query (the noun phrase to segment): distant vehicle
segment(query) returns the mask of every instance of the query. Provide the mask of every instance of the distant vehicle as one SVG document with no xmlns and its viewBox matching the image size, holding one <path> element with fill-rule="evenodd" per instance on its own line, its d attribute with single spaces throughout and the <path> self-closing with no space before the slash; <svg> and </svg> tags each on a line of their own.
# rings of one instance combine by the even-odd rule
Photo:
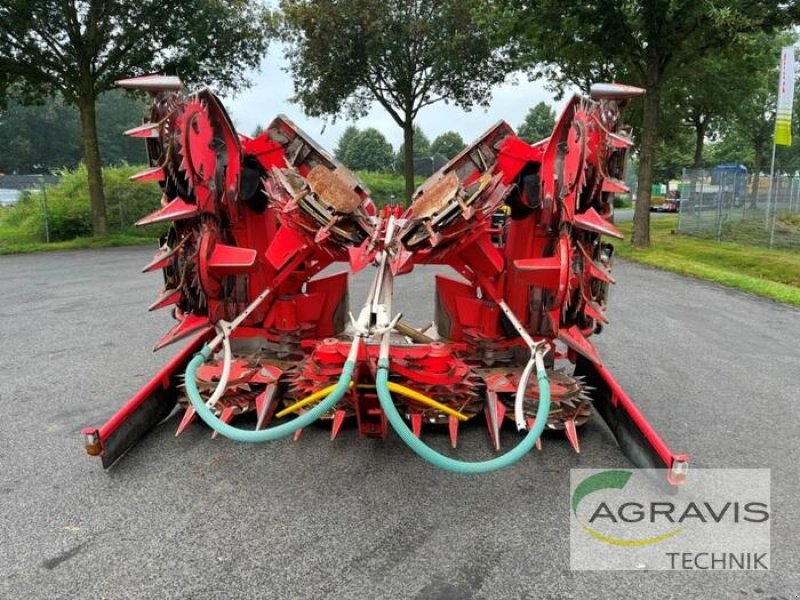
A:
<svg viewBox="0 0 800 600">
<path fill-rule="evenodd" d="M 678 213 L 680 210 L 680 194 L 678 190 L 670 190 L 664 199 L 663 203 L 659 204 L 651 205 L 650 210 L 651 212 L 672 213 Z"/>
</svg>

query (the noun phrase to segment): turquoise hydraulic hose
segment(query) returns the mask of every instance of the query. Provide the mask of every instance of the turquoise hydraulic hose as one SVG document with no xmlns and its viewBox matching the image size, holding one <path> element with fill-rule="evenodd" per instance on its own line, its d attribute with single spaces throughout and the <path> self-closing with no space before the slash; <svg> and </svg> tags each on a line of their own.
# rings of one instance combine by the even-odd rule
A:
<svg viewBox="0 0 800 600">
<path fill-rule="evenodd" d="M 397 434 L 415 453 L 434 466 L 459 474 L 475 474 L 491 472 L 510 466 L 517 462 L 532 449 L 545 427 L 550 407 L 550 388 L 546 373 L 542 371 L 537 372 L 539 388 L 539 403 L 534 425 L 520 443 L 511 450 L 503 455 L 490 460 L 478 462 L 467 462 L 456 460 L 436 452 L 416 437 L 394 405 L 388 386 L 389 364 L 387 359 L 381 358 L 378 364 L 376 384 L 380 404 L 390 423 Z"/>
<path fill-rule="evenodd" d="M 246 430 L 234 427 L 220 420 L 206 405 L 198 390 L 196 375 L 198 368 L 212 355 L 212 349 L 208 346 L 204 346 L 190 361 L 185 374 L 185 383 L 188 396 L 191 403 L 202 420 L 210 427 L 224 436 L 239 442 L 257 443 L 277 440 L 291 435 L 298 430 L 311 424 L 335 406 L 348 390 L 355 367 L 355 362 L 348 359 L 345 363 L 336 387 L 329 395 L 316 406 L 289 422 L 273 427 L 261 430 Z"/>
</svg>

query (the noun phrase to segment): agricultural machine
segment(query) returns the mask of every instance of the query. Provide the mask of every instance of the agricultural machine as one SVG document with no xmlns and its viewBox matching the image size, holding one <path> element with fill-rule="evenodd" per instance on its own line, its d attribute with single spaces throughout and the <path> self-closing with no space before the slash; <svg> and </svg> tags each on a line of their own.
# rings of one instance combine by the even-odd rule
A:
<svg viewBox="0 0 800 600">
<path fill-rule="evenodd" d="M 613 194 L 628 191 L 622 182 L 626 153 L 633 143 L 619 111 L 642 90 L 614 84 L 594 85 L 589 97 L 576 96 L 567 104 L 550 137 L 530 146 L 500 121 L 416 190 L 410 206 L 375 206 L 365 185 L 282 115 L 254 139 L 237 133 L 219 100 L 207 89 L 188 94 L 177 77 L 153 75 L 120 81 L 121 87 L 151 92 L 152 104 L 148 122 L 126 132 L 147 144 L 150 167 L 132 179 L 159 182 L 163 194 L 161 208 L 138 222 L 169 227 L 146 271 L 162 270 L 165 286 L 149 310 L 170 308 L 177 322 L 155 345 L 155 349 L 192 337 L 188 344 L 102 427 L 84 429 L 87 451 L 108 467 L 178 405 L 182 410 L 176 436 L 199 419 L 220 435 L 242 442 L 269 441 L 299 434 L 317 420 L 328 420 L 333 440 L 347 420 L 354 423 L 360 436 L 384 438 L 391 428 L 417 455 L 440 467 L 460 473 L 487 472 L 513 464 L 540 443 L 543 430 L 561 430 L 576 452 L 580 451 L 578 429 L 595 412 L 603 418 L 625 454 L 639 467 L 662 469 L 671 484 L 681 484 L 688 467 L 688 457 L 672 453 L 607 369 L 590 339 L 604 327 L 614 248 L 603 237 L 622 237 L 613 224 Z M 403 276 L 427 265 L 436 265 L 434 317 L 429 328 L 416 329 L 392 311 L 393 287 L 403 285 Z M 423 429 L 441 428 L 456 448 L 460 424 L 471 419 L 485 420 L 494 459 L 467 463 L 428 447 Z M 366 300 L 350 312 L 348 277 L 368 267 L 374 272 Z M 500 430 L 508 422 L 525 435 L 508 452 L 502 452 Z"/>
</svg>

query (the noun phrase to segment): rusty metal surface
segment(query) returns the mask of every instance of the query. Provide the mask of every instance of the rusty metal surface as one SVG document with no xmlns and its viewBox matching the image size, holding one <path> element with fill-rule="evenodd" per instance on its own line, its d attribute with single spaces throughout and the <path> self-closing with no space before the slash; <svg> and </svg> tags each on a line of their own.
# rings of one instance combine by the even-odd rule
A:
<svg viewBox="0 0 800 600">
<path fill-rule="evenodd" d="M 451 171 L 441 176 L 435 181 L 418 197 L 414 201 L 412 205 L 413 216 L 418 219 L 422 219 L 430 216 L 436 213 L 449 204 L 454 198 L 459 191 L 461 186 L 459 179 L 455 172 Z"/>
<path fill-rule="evenodd" d="M 309 171 L 306 178 L 311 189 L 319 198 L 339 212 L 346 214 L 353 213 L 363 201 L 354 190 L 335 172 L 322 165 L 317 165 Z"/>
</svg>

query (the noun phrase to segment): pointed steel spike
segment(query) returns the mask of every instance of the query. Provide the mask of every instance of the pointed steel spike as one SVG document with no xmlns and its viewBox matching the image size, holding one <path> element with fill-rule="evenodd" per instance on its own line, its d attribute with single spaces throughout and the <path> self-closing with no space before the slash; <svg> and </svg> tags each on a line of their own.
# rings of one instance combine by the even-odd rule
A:
<svg viewBox="0 0 800 600">
<path fill-rule="evenodd" d="M 197 205 L 191 204 L 181 198 L 176 197 L 164 207 L 146 216 L 135 223 L 136 226 L 146 225 L 168 221 L 175 221 L 190 218 L 200 213 Z"/>
<path fill-rule="evenodd" d="M 256 401 L 257 419 L 256 430 L 262 429 L 264 425 L 268 424 L 271 420 L 277 407 L 277 385 L 273 384 L 268 384 L 263 392 L 257 396 Z"/>
<path fill-rule="evenodd" d="M 624 239 L 623 235 L 614 225 L 599 214 L 594 207 L 590 207 L 587 211 L 574 215 L 574 224 L 577 228 L 615 237 L 619 239 Z"/>
<path fill-rule="evenodd" d="M 141 182 L 160 181 L 165 179 L 166 175 L 162 166 L 156 166 L 135 174 L 129 177 L 129 181 Z"/>
<path fill-rule="evenodd" d="M 573 325 L 572 327 L 566 328 L 561 328 L 558 335 L 558 339 L 562 341 L 573 350 L 595 363 L 600 364 L 600 358 L 595 347 L 583 334 L 577 326 Z"/>
<path fill-rule="evenodd" d="M 533 283 L 540 287 L 555 288 L 559 286 L 561 277 L 561 259 L 558 255 L 553 257 L 518 259 L 513 261 L 513 265 L 517 272 L 517 275 L 526 282 Z"/>
<path fill-rule="evenodd" d="M 182 434 L 185 429 L 196 420 L 196 412 L 194 407 L 190 403 L 186 409 L 177 429 L 175 433 L 175 438 Z"/>
<path fill-rule="evenodd" d="M 319 245 L 323 244 L 331 235 L 330 231 L 327 227 L 323 227 L 315 234 L 314 242 Z"/>
<path fill-rule="evenodd" d="M 357 273 L 369 263 L 371 257 L 368 249 L 371 241 L 368 237 L 359 247 L 348 246 L 348 256 L 351 269 L 353 273 Z"/>
<path fill-rule="evenodd" d="M 630 189 L 625 183 L 617 179 L 611 178 L 607 178 L 603 180 L 602 189 L 603 192 L 620 193 L 629 193 Z"/>
<path fill-rule="evenodd" d="M 237 407 L 231 406 L 226 406 L 223 410 L 218 419 L 227 425 L 233 419 L 235 408 Z M 216 439 L 220 433 L 215 430 L 212 434 L 212 439 Z"/>
<path fill-rule="evenodd" d="M 176 250 L 166 247 L 166 250 L 163 246 L 156 254 L 151 262 L 146 265 L 142 270 L 142 273 L 146 273 L 154 270 L 158 270 L 162 269 L 169 264 L 170 260 Z"/>
<path fill-rule="evenodd" d="M 225 275 L 240 274 L 252 270 L 256 262 L 257 256 L 257 250 L 249 248 L 245 248 L 218 243 L 216 243 L 208 260 L 208 269 L 218 275 Z"/>
<path fill-rule="evenodd" d="M 293 441 L 297 442 L 300 438 L 301 437 L 304 430 L 305 429 L 301 428 L 295 431 L 293 437 Z"/>
<path fill-rule="evenodd" d="M 180 91 L 183 87 L 183 83 L 179 77 L 159 74 L 149 74 L 147 75 L 122 79 L 115 81 L 116 85 L 126 89 L 147 91 L 152 93 L 156 93 L 162 91 Z"/>
<path fill-rule="evenodd" d="M 400 247 L 397 256 L 390 263 L 390 268 L 394 276 L 397 275 L 407 270 L 410 264 L 413 260 L 413 253 Z"/>
<path fill-rule="evenodd" d="M 536 423 L 536 419 L 532 417 L 528 417 L 526 420 L 527 426 L 529 431 L 533 429 Z M 542 445 L 541 434 L 535 443 L 535 446 L 538 451 L 542 451 Z"/>
<path fill-rule="evenodd" d="M 499 431 L 502 420 L 499 410 L 502 405 L 499 401 L 496 392 L 488 391 L 486 396 L 484 410 L 488 430 L 490 436 L 490 440 L 495 451 L 500 451 L 501 448 L 500 443 Z"/>
<path fill-rule="evenodd" d="M 204 316 L 198 316 L 191 314 L 186 314 L 184 318 L 166 333 L 156 344 L 153 350 L 156 351 L 193 333 L 199 332 L 203 330 L 207 330 L 211 328 L 211 324 L 208 318 Z"/>
<path fill-rule="evenodd" d="M 449 418 L 449 435 L 452 448 L 457 448 L 458 432 L 458 428 L 459 422 L 456 417 L 451 415 Z"/>
<path fill-rule="evenodd" d="M 333 424 L 332 426 L 330 440 L 333 441 L 335 440 L 344 422 L 346 415 L 346 411 L 338 409 L 334 413 Z"/>
<path fill-rule="evenodd" d="M 412 430 L 416 438 L 420 438 L 422 428 L 423 416 L 421 413 L 415 413 L 411 415 L 412 426 Z"/>
<path fill-rule="evenodd" d="M 498 400 L 496 402 L 496 407 L 498 418 L 498 427 L 502 427 L 506 412 L 506 406 Z"/>
<path fill-rule="evenodd" d="M 628 85 L 613 83 L 593 83 L 590 88 L 590 97 L 595 100 L 606 99 L 627 99 L 640 96 L 645 93 L 644 89 Z"/>
<path fill-rule="evenodd" d="M 571 418 L 564 422 L 565 429 L 564 429 L 566 436 L 576 453 L 580 454 L 580 448 L 576 426 L 575 419 Z"/>
<path fill-rule="evenodd" d="M 584 310 L 587 316 L 597 321 L 604 323 L 609 323 L 608 319 L 603 311 L 596 303 L 590 301 L 586 303 Z"/>
<path fill-rule="evenodd" d="M 123 132 L 123 135 L 134 138 L 158 138 L 160 134 L 161 123 L 147 122 L 139 126 L 127 130 Z"/>
<path fill-rule="evenodd" d="M 633 146 L 633 141 L 629 138 L 625 136 L 621 135 L 617 133 L 609 133 L 609 138 L 611 142 L 612 147 L 619 149 L 625 148 L 629 148 Z"/>
<path fill-rule="evenodd" d="M 176 304 L 180 299 L 182 294 L 180 289 L 167 289 L 162 291 L 157 300 L 148 307 L 148 311 L 152 311 Z"/>
</svg>

